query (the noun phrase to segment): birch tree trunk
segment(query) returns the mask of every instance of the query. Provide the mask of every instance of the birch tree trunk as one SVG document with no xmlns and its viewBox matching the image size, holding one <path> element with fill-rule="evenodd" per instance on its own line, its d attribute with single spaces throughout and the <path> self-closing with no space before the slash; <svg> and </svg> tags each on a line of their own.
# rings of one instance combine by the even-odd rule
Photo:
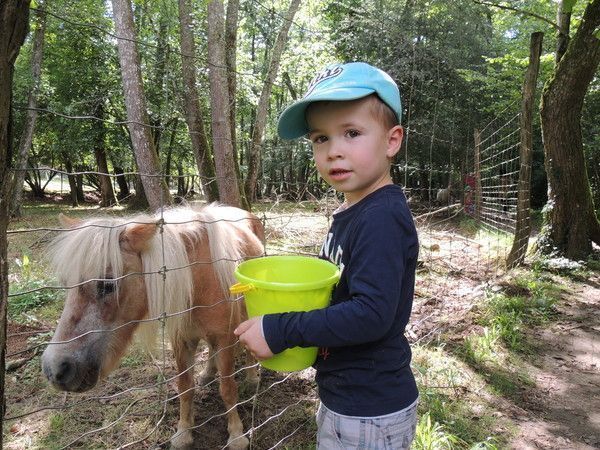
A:
<svg viewBox="0 0 600 450">
<path fill-rule="evenodd" d="M 219 0 L 211 0 L 208 4 L 208 55 L 213 145 L 214 151 L 216 174 L 220 200 L 225 203 L 234 206 L 241 207 L 241 203 L 238 180 L 236 175 L 232 141 L 230 119 L 230 101 L 228 89 L 227 67 L 225 56 L 224 27 L 224 11 L 223 2 Z"/>
<path fill-rule="evenodd" d="M 27 34 L 29 17 L 29 0 L 1 0 L 0 5 L 0 401 L 0 427 L 2 426 L 5 413 L 5 368 L 8 288 L 7 233 L 9 214 L 9 204 L 11 184 L 9 170 L 12 151 L 11 144 L 11 125 L 12 119 L 11 112 L 12 88 L 14 69 L 14 63 Z M 0 433 L 0 449 L 2 446 L 2 437 Z"/>
<path fill-rule="evenodd" d="M 213 156 L 208 141 L 204 125 L 204 117 L 196 84 L 195 61 L 196 52 L 191 17 L 191 8 L 188 0 L 179 0 L 180 44 L 182 63 L 182 73 L 184 88 L 184 105 L 186 113 L 186 117 L 192 148 L 200 177 L 201 184 L 209 202 L 218 200 L 219 196 L 217 185 L 214 181 L 215 175 Z"/>
<path fill-rule="evenodd" d="M 600 225 L 596 217 L 584 155 L 581 127 L 581 117 L 583 104 L 588 88 L 594 77 L 600 61 L 600 41 L 595 34 L 600 26 L 600 0 L 592 0 L 587 6 L 580 24 L 575 34 L 571 39 L 561 60 L 557 63 L 553 76 L 545 86 L 540 109 L 545 156 L 546 171 L 548 178 L 548 202 L 546 209 L 545 223 L 538 240 L 538 247 L 545 252 L 552 252 L 556 250 L 572 259 L 585 259 L 592 251 L 592 241 L 600 245 Z"/>
<path fill-rule="evenodd" d="M 23 192 L 23 186 L 29 153 L 31 148 L 37 117 L 38 98 L 40 85 L 44 41 L 46 24 L 46 15 L 43 9 L 48 6 L 48 2 L 40 3 L 40 9 L 36 12 L 37 22 L 34 34 L 33 41 L 31 62 L 32 82 L 32 87 L 29 93 L 28 100 L 28 107 L 24 127 L 19 142 L 18 152 L 15 167 L 15 171 L 12 186 L 12 194 L 10 208 L 12 217 L 21 217 L 22 213 L 21 208 Z"/>
<path fill-rule="evenodd" d="M 117 43 L 129 129 L 136 162 L 141 175 L 144 190 L 150 209 L 155 210 L 172 203 L 172 198 L 161 174 L 159 161 L 150 130 L 141 74 L 140 61 L 136 44 L 136 37 L 130 0 L 112 0 L 113 11 L 116 33 L 119 37 Z"/>
<path fill-rule="evenodd" d="M 280 59 L 286 44 L 290 26 L 300 4 L 300 0 L 291 0 L 289 7 L 278 35 L 272 52 L 268 70 L 257 108 L 255 121 L 248 158 L 248 172 L 245 185 L 245 191 L 250 202 L 254 201 L 256 196 L 256 189 L 263 136 L 266 125 L 269 102 L 273 84 L 277 75 L 280 63 Z"/>
</svg>

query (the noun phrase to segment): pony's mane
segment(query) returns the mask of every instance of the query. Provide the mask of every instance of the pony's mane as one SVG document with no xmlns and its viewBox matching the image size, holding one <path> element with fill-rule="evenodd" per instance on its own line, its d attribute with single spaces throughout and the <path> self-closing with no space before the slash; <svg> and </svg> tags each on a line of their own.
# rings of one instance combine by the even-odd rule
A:
<svg viewBox="0 0 600 450">
<path fill-rule="evenodd" d="M 241 237 L 234 227 L 226 222 L 239 221 L 244 217 L 238 210 L 213 203 L 200 209 L 193 209 L 187 206 L 168 209 L 153 215 L 142 214 L 126 218 L 95 218 L 84 221 L 76 227 L 60 234 L 49 246 L 50 260 L 61 282 L 70 286 L 93 279 L 118 278 L 123 276 L 123 262 L 118 240 L 123 231 L 140 223 L 157 223 L 162 220 L 165 225 L 151 239 L 147 251 L 141 254 L 148 301 L 149 318 L 161 317 L 163 313 L 176 315 L 167 321 L 167 333 L 172 338 L 178 334 L 185 334 L 187 314 L 176 314 L 192 307 L 192 290 L 200 288 L 193 283 L 191 267 L 194 263 L 203 264 L 210 261 L 190 261 L 186 249 L 186 242 L 201 245 L 207 237 L 213 266 L 222 288 L 223 300 L 230 299 L 228 287 L 234 283 L 234 268 L 241 259 Z M 145 327 L 144 337 L 156 336 L 155 327 Z M 158 272 L 166 267 L 166 276 Z"/>
</svg>

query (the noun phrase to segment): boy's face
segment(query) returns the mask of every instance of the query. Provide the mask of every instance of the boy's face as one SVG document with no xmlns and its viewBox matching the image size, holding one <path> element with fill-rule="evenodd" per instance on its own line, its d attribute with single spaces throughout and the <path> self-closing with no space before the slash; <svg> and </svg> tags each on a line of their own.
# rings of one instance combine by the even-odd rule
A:
<svg viewBox="0 0 600 450">
<path fill-rule="evenodd" d="M 314 157 L 317 169 L 325 181 L 337 190 L 343 192 L 349 205 L 354 204 L 381 187 L 392 183 L 389 171 L 391 159 L 398 151 L 402 141 L 403 131 L 399 124 L 388 130 L 373 111 L 373 107 L 367 99 L 349 101 L 313 103 L 307 110 L 306 116 L 310 131 L 308 136 L 312 143 Z"/>
</svg>

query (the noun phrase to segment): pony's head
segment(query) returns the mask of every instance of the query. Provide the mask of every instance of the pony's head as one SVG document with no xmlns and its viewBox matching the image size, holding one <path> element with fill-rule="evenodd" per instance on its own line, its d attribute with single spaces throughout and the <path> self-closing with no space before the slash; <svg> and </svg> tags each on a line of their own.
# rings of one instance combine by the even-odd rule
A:
<svg viewBox="0 0 600 450">
<path fill-rule="evenodd" d="M 42 357 L 42 369 L 49 381 L 60 390 L 82 392 L 94 387 L 98 380 L 108 374 L 119 362 L 130 342 L 139 320 L 145 318 L 148 312 L 147 295 L 141 254 L 146 250 L 156 234 L 157 227 L 155 223 L 127 223 L 122 219 L 101 219 L 81 221 L 62 216 L 61 223 L 69 229 L 54 240 L 50 247 L 50 257 L 61 284 L 69 287 L 63 311 L 53 338 Z"/>
</svg>

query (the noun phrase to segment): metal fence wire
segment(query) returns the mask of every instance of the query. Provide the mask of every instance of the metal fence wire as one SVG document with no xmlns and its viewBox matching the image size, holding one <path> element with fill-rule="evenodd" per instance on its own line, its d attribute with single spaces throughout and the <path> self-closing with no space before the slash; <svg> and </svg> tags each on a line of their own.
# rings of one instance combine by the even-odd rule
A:
<svg viewBox="0 0 600 450">
<path fill-rule="evenodd" d="M 55 325 L 56 314 L 66 293 L 93 283 L 119 281 L 106 278 L 85 279 L 77 283 L 62 285 L 46 274 L 47 268 L 43 260 L 44 246 L 56 233 L 71 233 L 76 229 L 57 226 L 29 226 L 22 220 L 8 232 L 11 260 L 9 305 L 16 305 L 44 295 L 51 295 L 50 308 L 41 317 L 35 309 L 24 312 L 9 306 L 6 393 L 5 448 L 43 448 L 51 439 L 58 448 L 165 448 L 176 429 L 179 397 L 176 380 L 179 375 L 172 359 L 173 350 L 166 337 L 166 322 L 189 313 L 198 306 L 173 311 L 166 307 L 165 282 L 174 274 L 199 264 L 217 264 L 216 260 L 190 261 L 188 265 L 170 266 L 164 258 L 157 270 L 131 273 L 122 276 L 159 277 L 165 306 L 161 314 L 125 323 L 110 329 L 90 329 L 73 339 L 83 339 L 93 333 L 117 333 L 125 327 L 151 322 L 159 324 L 158 347 L 149 355 L 135 343 L 114 371 L 93 390 L 82 394 L 56 392 L 44 379 L 40 366 L 40 355 L 47 346 Z M 444 181 L 452 178 L 452 170 L 439 178 L 439 184 L 421 187 L 437 193 L 426 198 L 415 190 L 407 189 L 421 244 L 413 314 L 407 333 L 412 344 L 424 344 L 436 340 L 446 331 L 460 326 L 461 320 L 494 281 L 505 273 L 505 261 L 514 234 L 519 164 L 518 114 L 505 122 L 485 129 L 481 141 L 478 175 L 471 166 L 471 173 L 449 186 Z M 244 383 L 242 373 L 258 365 L 238 357 L 234 375 L 240 385 L 240 399 L 237 405 L 251 448 L 279 448 L 299 446 L 315 440 L 314 415 L 317 401 L 312 368 L 296 373 L 282 374 L 259 368 L 259 383 L 255 385 Z M 313 201 L 282 202 L 277 196 L 255 204 L 254 208 L 265 229 L 265 255 L 288 254 L 316 255 L 340 200 L 336 194 L 330 191 Z M 218 374 L 216 379 L 195 382 L 194 431 L 195 448 L 223 448 L 227 447 L 226 410 L 218 395 Z M 32 169 L 44 174 L 54 173 L 54 184 L 63 195 L 68 185 L 64 180 L 67 175 L 106 175 L 115 181 L 115 175 L 92 172 L 69 173 L 50 167 Z M 216 355 L 200 344 L 189 371 L 200 372 Z M 424 169 L 404 164 L 397 167 L 406 181 Z M 161 244 L 165 246 L 163 229 L 171 224 L 161 213 L 157 222 Z M 89 217 L 120 216 L 123 212 L 93 210 L 86 212 Z M 137 222 L 127 217 L 117 225 L 81 225 L 123 228 Z M 480 183 L 481 206 L 473 199 L 474 181 Z M 204 203 L 198 197 L 185 200 L 190 206 Z M 224 298 L 220 302 L 240 302 L 242 297 Z M 452 192 L 441 198 L 438 193 L 450 187 Z M 198 174 L 184 174 L 190 180 Z M 28 264 L 23 260 L 25 252 L 30 260 Z M 145 175 L 132 172 L 129 177 Z"/>
</svg>

